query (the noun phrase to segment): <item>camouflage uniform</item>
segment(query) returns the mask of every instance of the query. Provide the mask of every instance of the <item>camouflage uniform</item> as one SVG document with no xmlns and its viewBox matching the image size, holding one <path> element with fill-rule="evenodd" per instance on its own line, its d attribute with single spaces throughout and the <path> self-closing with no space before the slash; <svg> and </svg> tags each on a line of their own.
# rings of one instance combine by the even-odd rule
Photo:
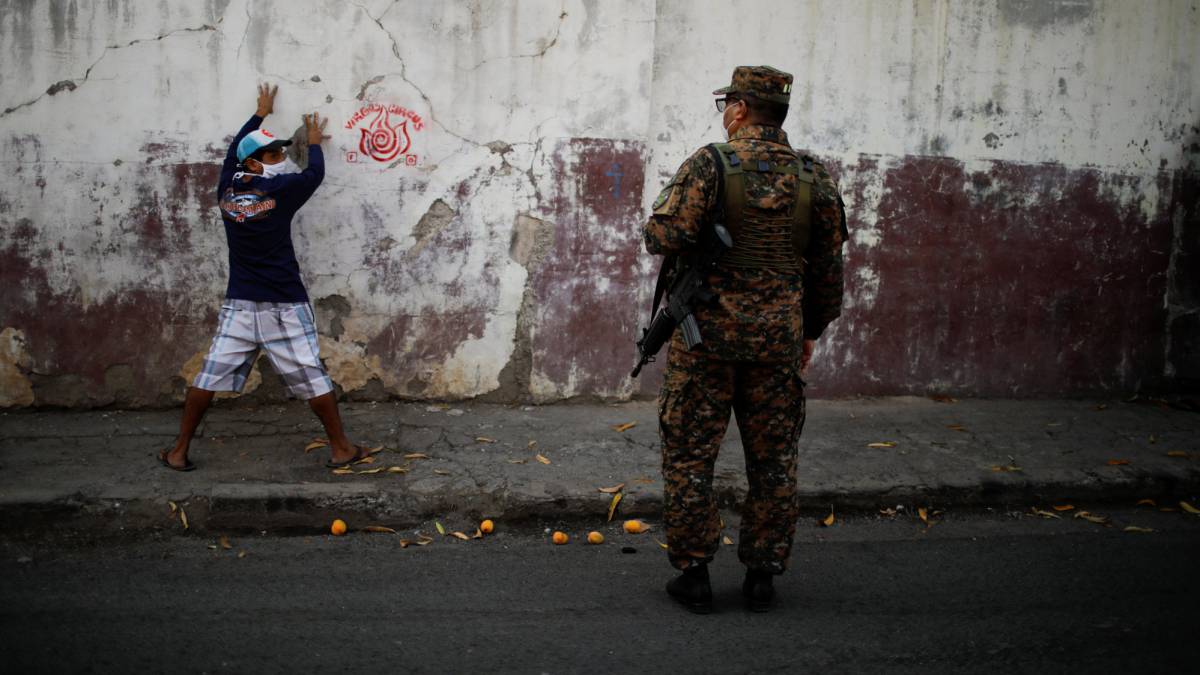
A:
<svg viewBox="0 0 1200 675">
<path fill-rule="evenodd" d="M 816 339 L 840 313 L 843 285 L 841 248 L 846 236 L 844 212 L 836 185 L 822 166 L 815 163 L 810 234 L 802 265 L 791 254 L 792 269 L 734 267 L 729 253 L 706 280 L 718 299 L 692 308 L 704 342 L 688 352 L 678 330 L 672 340 L 659 404 L 664 484 L 664 517 L 671 563 L 680 570 L 711 559 L 719 547 L 720 521 L 712 491 L 713 466 L 732 410 L 736 416 L 745 449 L 749 493 L 744 505 L 738 556 L 749 569 L 781 574 L 787 566 L 797 519 L 796 486 L 797 443 L 805 418 L 804 384 L 800 373 L 803 339 Z M 651 254 L 673 254 L 695 245 L 704 224 L 723 221 L 723 205 L 718 203 L 719 164 L 703 147 L 687 159 L 656 200 L 653 213 L 644 226 L 645 245 Z M 791 227 L 797 176 L 779 173 L 746 173 L 745 206 Z M 742 162 L 796 163 L 800 155 L 793 151 L 782 128 L 746 123 L 728 141 Z M 740 67 L 734 70 L 733 85 L 713 93 L 750 95 L 787 103 L 792 76 L 773 69 Z M 738 234 L 734 234 L 734 252 L 738 251 Z"/>
</svg>

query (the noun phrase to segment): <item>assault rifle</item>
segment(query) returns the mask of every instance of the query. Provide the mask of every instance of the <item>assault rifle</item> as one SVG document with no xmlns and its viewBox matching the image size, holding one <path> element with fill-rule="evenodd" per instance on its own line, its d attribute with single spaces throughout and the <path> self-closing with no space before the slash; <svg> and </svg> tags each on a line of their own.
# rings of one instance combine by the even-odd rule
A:
<svg viewBox="0 0 1200 675">
<path fill-rule="evenodd" d="M 655 360 L 655 356 L 672 336 L 677 326 L 681 327 L 684 340 L 689 350 L 703 341 L 692 311 L 694 302 L 710 302 L 715 296 L 714 292 L 705 286 L 705 278 L 721 256 L 733 246 L 731 236 L 725 227 L 719 224 L 703 229 L 701 240 L 695 248 L 684 257 L 666 294 L 667 302 L 663 308 L 658 309 L 661 285 L 656 291 L 650 327 L 643 330 L 642 338 L 637 341 L 639 360 L 630 376 L 636 378 L 645 364 Z M 673 260 L 669 259 L 664 261 L 661 275 L 667 272 Z"/>
</svg>

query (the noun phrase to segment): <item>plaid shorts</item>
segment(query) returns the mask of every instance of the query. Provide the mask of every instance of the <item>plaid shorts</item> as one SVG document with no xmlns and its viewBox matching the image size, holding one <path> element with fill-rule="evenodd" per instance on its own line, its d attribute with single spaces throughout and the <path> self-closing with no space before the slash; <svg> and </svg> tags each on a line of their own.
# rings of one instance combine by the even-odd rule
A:
<svg viewBox="0 0 1200 675">
<path fill-rule="evenodd" d="M 193 382 L 194 387 L 210 391 L 241 391 L 261 349 L 265 350 L 274 369 L 281 375 L 288 390 L 295 397 L 307 400 L 331 392 L 333 385 L 319 359 L 319 348 L 312 309 L 308 303 L 279 303 L 242 300 L 226 300 L 221 307 L 218 329 L 202 367 Z"/>
</svg>

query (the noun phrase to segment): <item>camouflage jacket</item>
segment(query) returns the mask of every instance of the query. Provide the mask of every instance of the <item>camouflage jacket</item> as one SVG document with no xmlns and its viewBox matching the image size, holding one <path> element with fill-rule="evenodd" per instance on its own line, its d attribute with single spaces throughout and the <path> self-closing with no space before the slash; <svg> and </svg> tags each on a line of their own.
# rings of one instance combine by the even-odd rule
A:
<svg viewBox="0 0 1200 675">
<path fill-rule="evenodd" d="M 815 339 L 840 315 L 843 291 L 842 245 L 847 236 L 844 209 L 836 185 L 822 165 L 816 164 L 817 181 L 812 191 L 813 215 L 803 274 L 763 269 L 719 267 L 708 277 L 709 286 L 719 295 L 715 301 L 692 308 L 704 342 L 695 349 L 719 359 L 753 361 L 790 361 L 800 357 L 803 339 Z M 703 147 L 686 160 L 656 200 L 653 212 L 644 226 L 644 242 L 649 253 L 666 255 L 685 251 L 697 242 L 702 226 L 723 215 L 723 205 L 717 203 L 720 176 L 716 160 Z M 777 127 L 750 125 L 738 129 L 729 143 L 743 161 L 795 162 L 797 155 L 790 146 L 785 132 Z M 785 213 L 794 206 L 796 177 L 788 174 L 746 173 L 747 206 Z M 673 340 L 672 349 L 685 349 L 678 330 Z"/>
</svg>

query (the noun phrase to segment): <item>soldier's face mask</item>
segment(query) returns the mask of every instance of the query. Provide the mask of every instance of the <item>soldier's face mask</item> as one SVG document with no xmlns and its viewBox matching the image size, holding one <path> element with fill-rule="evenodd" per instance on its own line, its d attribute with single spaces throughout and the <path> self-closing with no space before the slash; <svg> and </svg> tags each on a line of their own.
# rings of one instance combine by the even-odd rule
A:
<svg viewBox="0 0 1200 675">
<path fill-rule="evenodd" d="M 734 118 L 735 105 L 740 103 L 745 106 L 744 101 L 740 100 L 729 101 L 728 99 L 722 99 L 717 102 L 718 109 L 723 111 L 723 126 L 728 140 L 736 129 L 731 128 L 739 121 Z"/>
</svg>

